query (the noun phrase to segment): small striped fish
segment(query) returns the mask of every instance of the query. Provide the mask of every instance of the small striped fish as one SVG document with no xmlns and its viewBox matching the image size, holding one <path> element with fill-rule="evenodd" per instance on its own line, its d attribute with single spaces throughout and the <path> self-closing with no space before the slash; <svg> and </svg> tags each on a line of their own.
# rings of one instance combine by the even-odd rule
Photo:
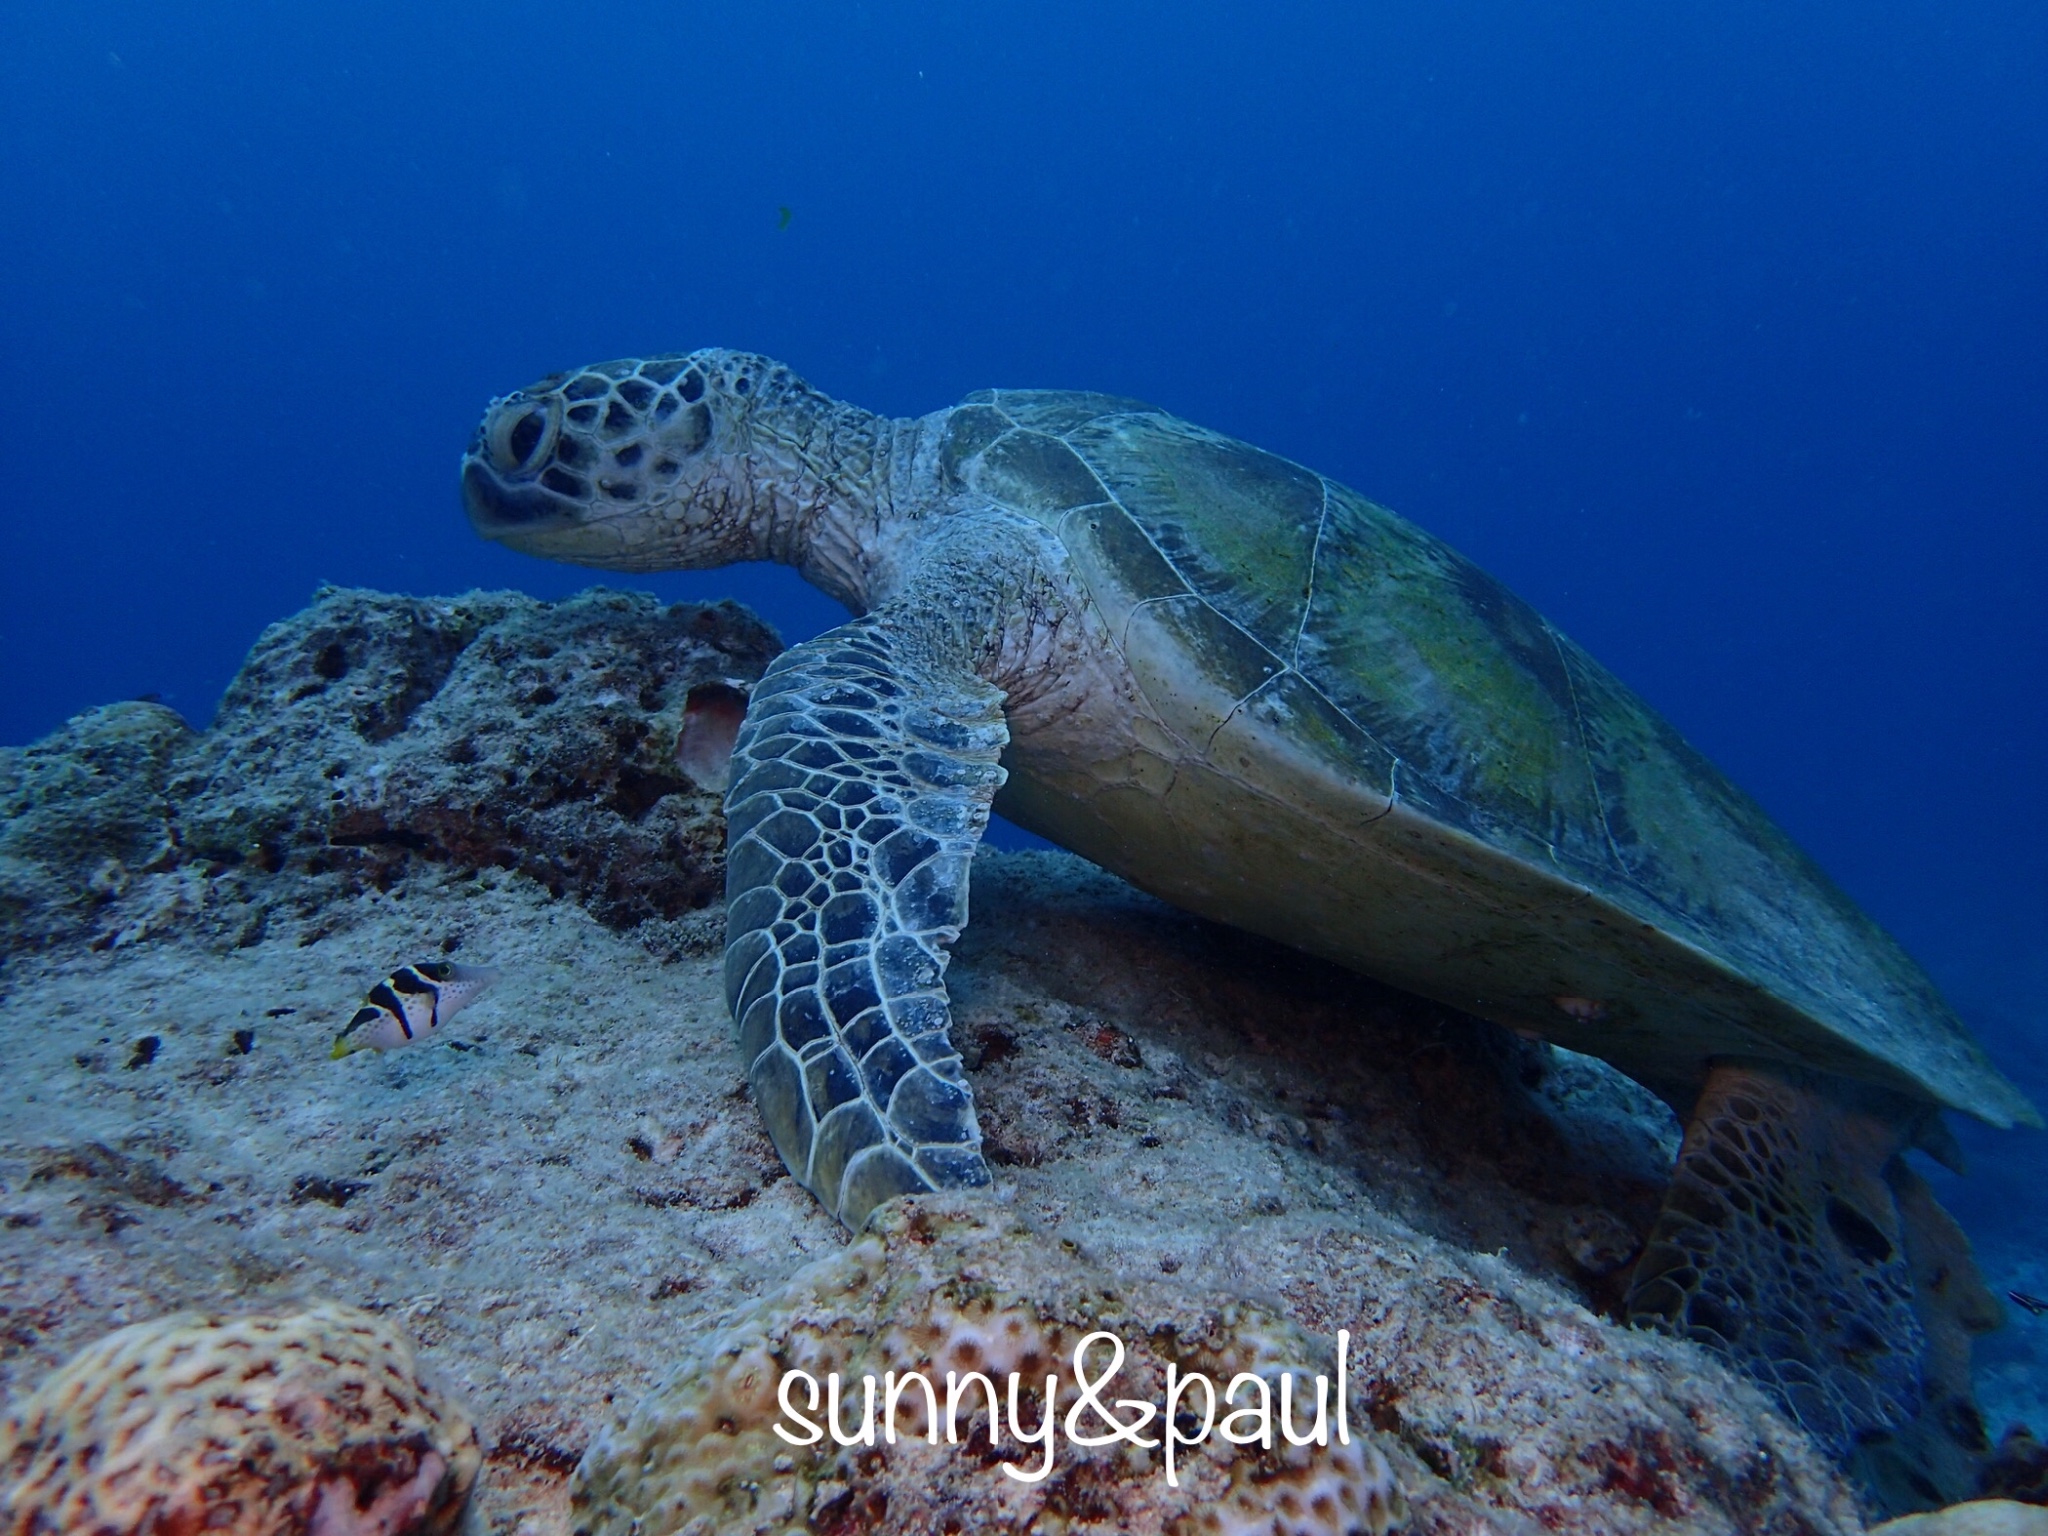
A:
<svg viewBox="0 0 2048 1536">
<path fill-rule="evenodd" d="M 402 967 L 369 991 L 366 1001 L 336 1039 L 331 1055 L 334 1060 L 364 1049 L 385 1050 L 401 1047 L 428 1036 L 493 985 L 499 974 L 497 967 L 470 966 L 437 961 Z"/>
</svg>

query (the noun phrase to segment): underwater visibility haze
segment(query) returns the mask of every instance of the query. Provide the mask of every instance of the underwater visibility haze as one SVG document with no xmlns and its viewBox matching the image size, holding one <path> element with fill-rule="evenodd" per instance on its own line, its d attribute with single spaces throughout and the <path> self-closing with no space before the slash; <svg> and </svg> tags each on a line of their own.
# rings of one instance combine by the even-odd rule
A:
<svg viewBox="0 0 2048 1536">
<path fill-rule="evenodd" d="M 714 346 L 770 355 L 831 396 L 892 417 L 922 416 L 981 388 L 1088 390 L 1137 399 L 1307 466 L 1402 514 L 1497 577 L 1673 723 L 1921 962 L 2015 1084 L 2048 1102 L 2048 709 L 2048 11 L 2022 1 L 1693 5 L 775 4 L 231 6 L 177 3 L 19 8 L 0 70 L 0 356 L 8 560 L 0 574 L 0 742 L 27 743 L 94 703 L 153 696 L 203 727 L 254 638 L 329 583 L 424 595 L 498 587 L 563 598 L 591 579 L 473 536 L 457 493 L 457 462 L 487 401 L 561 368 Z M 1960 1125 L 1973 1175 L 1930 1174 L 1974 1238 L 1993 1290 L 2048 1295 L 2048 1138 Z M 602 580 L 676 600 L 736 596 L 796 643 L 847 617 L 788 569 L 755 566 Z M 2018 1310 L 1982 1357 L 2026 1373 L 2048 1358 L 2048 1320 Z"/>
</svg>

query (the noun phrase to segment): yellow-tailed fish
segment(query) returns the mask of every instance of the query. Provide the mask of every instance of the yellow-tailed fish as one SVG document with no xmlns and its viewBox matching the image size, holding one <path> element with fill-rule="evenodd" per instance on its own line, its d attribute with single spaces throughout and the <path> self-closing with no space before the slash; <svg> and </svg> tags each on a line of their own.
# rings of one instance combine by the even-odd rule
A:
<svg viewBox="0 0 2048 1536">
<path fill-rule="evenodd" d="M 428 1036 L 481 995 L 498 979 L 499 968 L 435 961 L 402 967 L 370 990 L 364 1003 L 336 1039 L 331 1054 L 335 1060 L 363 1049 L 386 1050 L 405 1046 Z"/>
</svg>

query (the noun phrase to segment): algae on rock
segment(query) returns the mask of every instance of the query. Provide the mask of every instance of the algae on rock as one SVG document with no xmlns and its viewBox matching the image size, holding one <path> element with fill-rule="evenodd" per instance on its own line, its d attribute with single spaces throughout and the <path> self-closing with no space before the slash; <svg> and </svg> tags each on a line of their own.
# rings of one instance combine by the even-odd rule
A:
<svg viewBox="0 0 2048 1536">
<path fill-rule="evenodd" d="M 1409 1516 L 1399 1482 L 1371 1430 L 1348 1424 L 1344 1436 L 1309 1406 L 1304 1377 L 1332 1368 L 1327 1353 L 1281 1316 L 1258 1305 L 1180 1305 L 1155 1282 L 1135 1304 L 1123 1282 L 987 1203 L 945 1194 L 889 1206 L 849 1248 L 804 1270 L 742 1322 L 684 1348 L 672 1374 L 586 1453 L 571 1500 L 577 1536 L 670 1536 L 698 1529 L 763 1536 L 795 1527 L 914 1531 L 1097 1529 L 1134 1536 L 1383 1535 Z M 1164 1473 L 1163 1414 L 1121 1442 L 1107 1422 L 1084 1421 L 1101 1446 L 1068 1441 L 1059 1426 L 1074 1409 L 1075 1348 L 1098 1331 L 1131 1342 L 1114 1380 L 1094 1383 L 1120 1424 L 1139 1419 L 1131 1402 L 1165 1403 L 1167 1365 L 1221 1389 L 1241 1373 L 1270 1384 L 1291 1372 L 1304 1436 L 1318 1423 L 1326 1444 L 1234 1446 L 1186 1424 L 1172 1482 Z M 792 1446 L 800 1425 L 783 1411 L 782 1373 L 799 1371 L 830 1385 L 817 1403 L 812 1445 Z M 1052 1443 L 1021 1444 L 1004 1406 Z M 1108 1369 L 1105 1343 L 1087 1368 Z M 1060 1380 L 1056 1402 L 1038 1383 Z"/>
<path fill-rule="evenodd" d="M 613 927 L 678 917 L 718 897 L 722 863 L 715 788 L 693 784 L 676 765 L 678 745 L 692 688 L 755 679 L 780 646 L 769 629 L 735 604 L 662 606 L 646 596 L 595 589 L 553 606 L 511 593 L 481 593 L 440 601 L 334 591 L 261 638 L 224 699 L 220 719 L 172 782 L 183 837 L 193 856 L 276 867 L 295 859 L 350 860 L 379 880 L 414 855 L 466 868 L 515 868 L 558 894 L 573 892 Z"/>
<path fill-rule="evenodd" d="M 297 905 L 326 898 L 298 890 L 306 879 L 387 886 L 414 862 L 519 870 L 558 895 L 575 895 L 613 927 L 681 925 L 721 894 L 722 832 L 717 787 L 694 784 L 676 761 L 692 690 L 748 684 L 780 648 L 772 631 L 736 604 L 660 604 L 645 595 L 593 589 L 556 605 L 502 591 L 435 600 L 326 588 L 308 609 L 264 632 L 227 691 L 212 726 L 198 734 L 163 707 L 135 702 L 86 712 L 43 743 L 0 752 L 0 957 L 83 933 L 112 946 L 210 911 L 209 929 L 231 943 L 257 937 L 287 889 Z"/>
<path fill-rule="evenodd" d="M 172 868 L 180 859 L 168 781 L 174 763 L 196 737 L 177 713 L 155 703 L 136 701 L 98 707 L 79 714 L 49 737 L 23 749 L 0 749 L 0 963 L 9 951 L 54 942 L 88 922 L 94 913 L 120 898 L 138 877 Z"/>
</svg>

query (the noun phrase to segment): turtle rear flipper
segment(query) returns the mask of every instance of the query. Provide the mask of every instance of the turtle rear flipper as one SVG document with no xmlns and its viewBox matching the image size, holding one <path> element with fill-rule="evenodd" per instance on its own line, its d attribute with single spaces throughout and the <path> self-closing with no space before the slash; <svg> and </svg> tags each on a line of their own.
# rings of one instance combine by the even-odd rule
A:
<svg viewBox="0 0 2048 1536">
<path fill-rule="evenodd" d="M 968 868 L 1004 773 L 997 761 L 1008 739 L 1000 691 L 976 678 L 938 625 L 896 606 L 883 609 L 782 653 L 755 688 L 732 755 L 728 818 L 726 989 L 757 1106 L 786 1165 L 841 1221 L 858 1230 L 875 1207 L 898 1193 L 989 1182 L 970 1090 L 953 1042 L 944 976 L 948 950 L 967 920 Z"/>
<path fill-rule="evenodd" d="M 1895 1096 L 1775 1065 L 1723 1063 L 1712 1067 L 1685 1136 L 1672 1183 L 1632 1280 L 1627 1309 L 1632 1321 L 1658 1324 L 1733 1357 L 1836 1457 L 1846 1457 L 1862 1438 L 1910 1423 L 1922 1408 L 1922 1362 L 1928 1340 L 1916 1307 L 1907 1233 L 1888 1173 L 1918 1111 L 1898 1112 Z"/>
<path fill-rule="evenodd" d="M 1974 1400 L 1971 1372 L 1973 1338 L 2001 1326 L 2004 1310 L 1978 1270 L 1966 1235 L 1936 1200 L 1932 1188 L 1902 1159 L 1894 1159 L 1887 1172 L 1901 1216 L 1907 1254 L 1914 1281 L 1916 1310 L 1926 1336 L 1922 1410 L 1911 1423 L 1866 1437 L 1852 1456 L 1852 1467 L 1890 1515 L 1940 1507 L 1977 1497 L 1980 1475 L 1993 1450 L 1985 1422 Z"/>
</svg>

